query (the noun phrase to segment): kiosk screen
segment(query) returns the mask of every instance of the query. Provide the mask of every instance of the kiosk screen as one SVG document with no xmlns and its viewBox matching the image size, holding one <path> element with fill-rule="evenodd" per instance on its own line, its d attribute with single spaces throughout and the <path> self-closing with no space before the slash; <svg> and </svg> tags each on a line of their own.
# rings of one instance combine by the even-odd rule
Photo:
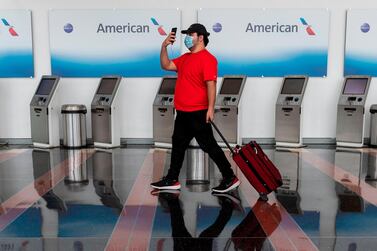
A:
<svg viewBox="0 0 377 251">
<path fill-rule="evenodd" d="M 305 78 L 285 78 L 281 92 L 281 94 L 295 95 L 303 93 L 302 92 L 302 90 L 304 86 L 305 80 Z"/>
<path fill-rule="evenodd" d="M 343 92 L 343 94 L 348 95 L 361 95 L 365 94 L 366 86 L 367 88 L 368 78 L 347 78 L 346 81 Z"/>
<path fill-rule="evenodd" d="M 173 95 L 175 90 L 176 80 L 176 78 L 164 78 L 162 81 L 158 94 L 160 94 Z"/>
<path fill-rule="evenodd" d="M 240 90 L 243 80 L 243 78 L 224 78 L 223 81 L 223 83 L 220 90 L 220 94 L 236 95 L 239 94 Z"/>
<path fill-rule="evenodd" d="M 36 95 L 49 95 L 50 93 L 53 88 L 54 84 L 56 80 L 55 78 L 43 78 L 40 83 L 36 93 Z"/>
<path fill-rule="evenodd" d="M 100 83 L 97 93 L 98 94 L 107 95 L 111 95 L 113 92 L 115 87 L 118 80 L 117 78 L 103 78 Z"/>
</svg>

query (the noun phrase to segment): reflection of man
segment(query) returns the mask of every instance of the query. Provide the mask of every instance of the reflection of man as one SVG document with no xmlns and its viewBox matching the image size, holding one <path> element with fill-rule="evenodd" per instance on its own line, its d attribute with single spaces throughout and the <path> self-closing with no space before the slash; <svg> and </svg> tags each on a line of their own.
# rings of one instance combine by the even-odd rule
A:
<svg viewBox="0 0 377 251">
<path fill-rule="evenodd" d="M 280 212 L 276 204 L 271 205 L 266 202 L 258 200 L 248 214 L 243 220 L 232 232 L 232 239 L 234 246 L 236 250 L 246 250 L 255 251 L 262 250 L 263 245 L 266 238 L 271 235 L 273 231 L 277 228 L 281 220 Z M 262 228 L 255 214 L 259 217 L 263 217 L 270 224 L 266 224 L 265 230 Z"/>
<path fill-rule="evenodd" d="M 162 207 L 166 207 L 169 210 L 171 219 L 172 234 L 174 245 L 174 250 L 184 250 L 207 251 L 212 249 L 213 238 L 218 237 L 231 217 L 233 212 L 233 209 L 239 207 L 240 201 L 235 194 L 214 194 L 218 197 L 221 208 L 219 213 L 214 223 L 201 233 L 198 238 L 193 237 L 188 231 L 185 224 L 179 198 L 180 192 L 178 191 L 170 191 L 162 190 L 161 192 L 155 191 L 151 193 L 155 195 L 159 194 L 159 200 Z"/>
</svg>

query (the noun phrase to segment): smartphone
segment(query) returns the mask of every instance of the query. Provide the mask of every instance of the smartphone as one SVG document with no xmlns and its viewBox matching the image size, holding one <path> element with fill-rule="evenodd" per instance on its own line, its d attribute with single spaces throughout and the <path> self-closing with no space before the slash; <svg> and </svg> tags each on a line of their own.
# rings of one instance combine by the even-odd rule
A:
<svg viewBox="0 0 377 251">
<path fill-rule="evenodd" d="M 176 35 L 177 29 L 177 27 L 173 27 L 171 30 L 171 33 L 175 33 L 173 34 Z M 172 44 L 175 42 L 170 43 Z"/>
</svg>

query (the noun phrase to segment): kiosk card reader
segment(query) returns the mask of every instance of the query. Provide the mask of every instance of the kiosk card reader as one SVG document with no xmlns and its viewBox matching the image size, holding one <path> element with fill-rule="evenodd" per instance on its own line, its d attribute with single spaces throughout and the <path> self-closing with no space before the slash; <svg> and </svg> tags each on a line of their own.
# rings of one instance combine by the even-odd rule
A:
<svg viewBox="0 0 377 251">
<path fill-rule="evenodd" d="M 287 147 L 301 147 L 302 145 L 301 129 L 302 125 L 302 103 L 306 87 L 308 80 L 308 76 L 288 76 L 284 78 L 276 104 L 275 123 L 275 134 L 276 146 Z"/>
<path fill-rule="evenodd" d="M 242 105 L 241 104 L 241 97 L 242 93 L 247 77 L 248 76 L 241 75 L 237 76 L 224 76 L 223 78 L 221 87 L 216 99 L 215 110 L 215 118 L 216 123 L 226 139 L 228 140 L 229 144 L 233 146 L 237 144 L 241 144 L 242 139 L 240 133 L 241 132 L 240 127 L 242 119 L 241 114 Z M 225 144 L 219 135 L 215 131 L 214 133 L 215 137 L 220 146 L 225 147 Z"/>
<path fill-rule="evenodd" d="M 172 137 L 174 126 L 175 113 L 174 104 L 174 94 L 177 77 L 173 76 L 169 76 L 163 78 L 153 104 L 153 137 L 155 146 L 161 147 L 165 147 L 170 148 L 172 143 Z"/>
<path fill-rule="evenodd" d="M 120 83 L 122 78 L 118 76 L 108 76 L 101 79 L 91 105 L 92 133 L 93 142 L 95 147 L 99 147 L 106 148 L 116 147 L 120 146 L 120 128 L 119 103 L 120 99 L 118 95 Z"/>
<path fill-rule="evenodd" d="M 362 147 L 364 144 L 364 137 L 365 103 L 367 96 L 371 79 L 371 76 L 347 76 L 345 79 L 338 103 L 337 112 L 337 123 L 336 140 L 337 146 L 352 147 Z"/>
<path fill-rule="evenodd" d="M 60 78 L 56 76 L 43 76 L 34 95 L 31 101 L 30 105 L 31 127 L 31 135 L 33 144 L 35 147 L 46 148 L 55 147 L 60 145 L 59 128 L 59 118 L 60 112 L 58 92 L 57 91 L 58 87 L 58 83 Z"/>
</svg>

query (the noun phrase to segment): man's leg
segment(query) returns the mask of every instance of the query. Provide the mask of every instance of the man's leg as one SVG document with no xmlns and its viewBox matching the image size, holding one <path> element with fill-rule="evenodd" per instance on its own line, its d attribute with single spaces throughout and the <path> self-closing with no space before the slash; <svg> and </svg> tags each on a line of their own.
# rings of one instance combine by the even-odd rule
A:
<svg viewBox="0 0 377 251">
<path fill-rule="evenodd" d="M 170 167 L 166 176 L 159 181 L 151 183 L 151 186 L 156 189 L 180 189 L 181 187 L 180 183 L 178 180 L 179 175 L 183 162 L 186 150 L 190 142 L 193 137 L 191 133 L 190 125 L 188 124 L 187 117 L 187 113 L 177 112 L 177 116 L 175 122 L 173 135 L 172 140 L 172 147 L 171 160 Z"/>
<path fill-rule="evenodd" d="M 213 135 L 212 126 L 208 123 L 206 123 L 206 110 L 197 113 L 196 115 L 195 122 L 194 127 L 195 125 L 195 137 L 199 145 L 204 152 L 208 153 L 209 157 L 215 162 L 221 173 L 224 179 L 229 179 L 233 177 L 234 173 L 229 162 L 220 146 L 217 143 Z"/>
<path fill-rule="evenodd" d="M 171 160 L 170 167 L 168 171 L 167 178 L 178 180 L 179 174 L 184 160 L 186 149 L 188 148 L 189 144 L 193 137 L 192 130 L 190 124 L 189 114 L 187 113 L 178 112 L 176 117 L 172 139 L 172 147 Z"/>
<path fill-rule="evenodd" d="M 220 184 L 216 187 L 212 188 L 212 192 L 224 193 L 233 190 L 239 186 L 240 182 L 236 176 L 231 168 L 231 165 L 227 159 L 223 151 L 219 146 L 214 138 L 212 128 L 210 123 L 206 123 L 206 115 L 207 111 L 201 111 L 197 113 L 197 117 L 194 124 L 194 135 L 199 144 L 203 151 L 207 152 L 211 159 L 215 162 L 221 173 L 223 177 L 223 179 Z"/>
</svg>

